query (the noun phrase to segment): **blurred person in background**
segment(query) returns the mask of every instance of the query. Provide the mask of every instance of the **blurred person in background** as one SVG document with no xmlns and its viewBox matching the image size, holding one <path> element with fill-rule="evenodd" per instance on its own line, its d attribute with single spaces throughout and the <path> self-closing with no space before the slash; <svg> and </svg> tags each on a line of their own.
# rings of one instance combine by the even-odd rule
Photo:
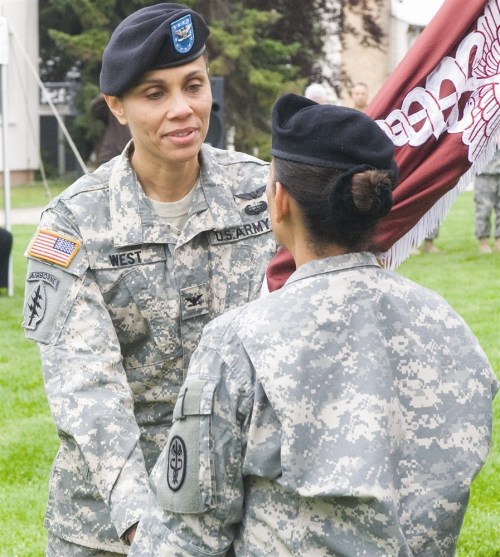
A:
<svg viewBox="0 0 500 557">
<path fill-rule="evenodd" d="M 110 110 L 102 93 L 101 93 L 92 101 L 91 108 L 91 112 L 94 117 L 102 122 L 105 126 L 104 131 L 97 145 L 95 153 L 97 167 L 122 153 L 122 152 L 131 138 L 130 132 L 128 126 L 120 123 Z"/>
<path fill-rule="evenodd" d="M 0 227 L 0 293 L 8 291 L 9 266 L 10 256 L 12 249 L 13 241 L 13 237 L 11 233 L 4 228 Z"/>
<path fill-rule="evenodd" d="M 420 248 L 420 251 L 424 253 L 430 253 L 435 254 L 440 252 L 439 248 L 434 244 L 434 240 L 438 238 L 439 234 L 440 227 L 438 225 L 434 231 L 425 238 L 423 243 Z"/>
<path fill-rule="evenodd" d="M 493 252 L 490 242 L 493 231 L 494 243 L 493 247 L 495 251 L 500 252 L 500 151 L 497 151 L 493 158 L 485 168 L 482 173 L 475 178 L 474 187 L 475 215 L 475 235 L 479 242 L 479 249 L 481 254 L 488 254 Z M 494 225 L 491 219 L 494 218 Z"/>
<path fill-rule="evenodd" d="M 318 103 L 319 104 L 325 104 L 329 103 L 329 99 L 327 90 L 322 84 L 316 83 L 311 83 L 305 90 L 304 95 L 305 97 Z"/>
<path fill-rule="evenodd" d="M 350 95 L 353 103 L 353 108 L 363 112 L 365 111 L 368 105 L 369 99 L 368 86 L 363 82 L 356 82 L 352 87 L 350 91 Z"/>
</svg>

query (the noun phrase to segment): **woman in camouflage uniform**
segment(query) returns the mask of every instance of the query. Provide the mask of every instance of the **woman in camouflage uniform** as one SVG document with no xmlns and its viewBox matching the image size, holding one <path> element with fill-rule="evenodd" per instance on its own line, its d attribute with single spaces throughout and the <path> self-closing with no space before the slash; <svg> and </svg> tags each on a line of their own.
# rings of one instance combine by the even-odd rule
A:
<svg viewBox="0 0 500 557">
<path fill-rule="evenodd" d="M 169 441 L 152 473 L 153 497 L 140 525 L 129 556 L 225 556 L 232 546 L 237 557 L 268 557 L 301 556 L 372 557 L 453 557 L 472 481 L 487 456 L 491 436 L 492 400 L 499 386 L 483 351 L 464 321 L 438 295 L 380 266 L 375 256 L 367 251 L 376 223 L 390 211 L 396 175 L 392 143 L 371 118 L 353 109 L 317 104 L 300 96 L 284 95 L 273 108 L 272 172 L 267 191 L 274 235 L 293 255 L 298 268 L 280 290 L 217 318 L 206 327 L 175 407 Z"/>
<path fill-rule="evenodd" d="M 258 296 L 267 263 L 277 249 L 270 230 L 265 191 L 269 165 L 247 155 L 215 149 L 203 143 L 208 129 L 212 100 L 205 50 L 209 30 L 200 15 L 178 4 L 159 4 L 136 11 L 118 26 L 104 52 L 100 85 L 114 117 L 130 128 L 132 140 L 123 153 L 72 185 L 48 206 L 26 254 L 29 258 L 24 319 L 25 332 L 40 348 L 46 391 L 60 439 L 60 448 L 53 466 L 45 524 L 49 531 L 48 556 L 108 556 L 126 554 L 148 497 L 148 475 L 166 441 L 174 404 L 204 325 L 218 315 Z"/>
</svg>

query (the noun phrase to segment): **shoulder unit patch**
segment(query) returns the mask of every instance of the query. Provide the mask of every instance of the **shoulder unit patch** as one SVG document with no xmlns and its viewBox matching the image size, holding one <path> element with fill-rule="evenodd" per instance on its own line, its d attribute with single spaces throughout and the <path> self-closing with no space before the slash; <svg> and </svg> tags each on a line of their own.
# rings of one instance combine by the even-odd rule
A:
<svg viewBox="0 0 500 557">
<path fill-rule="evenodd" d="M 173 492 L 178 491 L 181 487 L 184 481 L 186 474 L 186 447 L 182 438 L 178 435 L 174 435 L 169 445 L 168 460 L 168 470 L 167 479 L 168 485 Z"/>
<path fill-rule="evenodd" d="M 24 309 L 24 320 L 23 325 L 26 330 L 35 330 L 44 316 L 46 308 L 46 294 L 44 284 L 41 280 L 34 287 L 28 295 Z"/>
</svg>

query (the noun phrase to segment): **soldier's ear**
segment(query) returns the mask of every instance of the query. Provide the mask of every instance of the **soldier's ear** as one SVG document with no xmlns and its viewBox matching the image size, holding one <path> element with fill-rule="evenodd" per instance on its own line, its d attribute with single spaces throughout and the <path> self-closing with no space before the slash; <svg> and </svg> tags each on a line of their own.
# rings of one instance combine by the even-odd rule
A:
<svg viewBox="0 0 500 557">
<path fill-rule="evenodd" d="M 277 222 L 279 223 L 289 215 L 290 211 L 290 196 L 288 192 L 281 182 L 277 181 L 275 184 L 275 193 L 274 197 L 275 213 L 275 217 Z"/>
<path fill-rule="evenodd" d="M 119 97 L 107 95 L 104 95 L 104 98 L 110 110 L 120 123 L 120 124 L 125 125 L 128 123 L 125 114 L 122 101 Z"/>
</svg>

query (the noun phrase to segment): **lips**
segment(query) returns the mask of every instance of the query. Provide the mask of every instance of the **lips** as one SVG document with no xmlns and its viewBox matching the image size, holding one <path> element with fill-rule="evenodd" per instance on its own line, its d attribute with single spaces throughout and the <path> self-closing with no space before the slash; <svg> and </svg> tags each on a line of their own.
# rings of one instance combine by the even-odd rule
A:
<svg viewBox="0 0 500 557">
<path fill-rule="evenodd" d="M 166 137 L 173 143 L 180 146 L 188 144 L 192 142 L 195 138 L 199 128 L 191 127 L 189 128 L 177 129 L 166 134 Z"/>
<path fill-rule="evenodd" d="M 196 131 L 195 128 L 187 128 L 189 129 L 177 130 L 169 133 L 166 135 L 173 137 L 185 137 Z"/>
</svg>

